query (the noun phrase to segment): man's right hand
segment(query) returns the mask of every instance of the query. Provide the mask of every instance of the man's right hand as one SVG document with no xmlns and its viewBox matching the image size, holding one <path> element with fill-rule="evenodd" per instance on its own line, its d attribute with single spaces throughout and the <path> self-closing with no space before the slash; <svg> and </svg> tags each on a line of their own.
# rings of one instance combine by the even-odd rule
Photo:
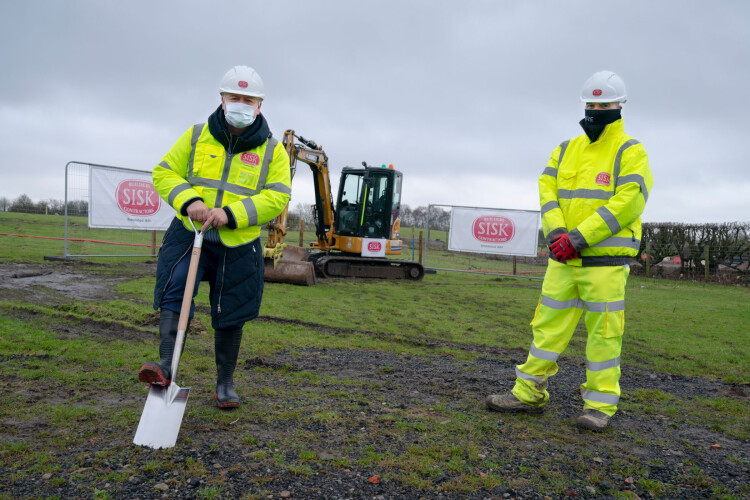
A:
<svg viewBox="0 0 750 500">
<path fill-rule="evenodd" d="M 558 261 L 563 262 L 574 258 L 578 258 L 578 254 L 572 244 L 567 233 L 554 239 L 550 246 L 550 250 Z"/>
<path fill-rule="evenodd" d="M 197 200 L 190 204 L 187 208 L 187 215 L 194 221 L 201 222 L 205 222 L 209 215 L 209 209 L 206 205 L 202 200 Z"/>
</svg>

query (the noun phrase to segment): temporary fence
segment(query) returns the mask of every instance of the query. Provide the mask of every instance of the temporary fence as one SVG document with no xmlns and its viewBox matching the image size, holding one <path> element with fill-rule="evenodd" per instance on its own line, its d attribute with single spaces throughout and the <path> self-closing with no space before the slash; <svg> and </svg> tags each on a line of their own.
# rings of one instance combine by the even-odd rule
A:
<svg viewBox="0 0 750 500">
<path fill-rule="evenodd" d="M 91 174 L 94 167 L 109 171 L 135 175 L 149 174 L 145 171 L 84 162 L 72 161 L 65 165 L 65 181 L 63 258 L 100 257 L 155 257 L 158 250 L 157 242 L 161 241 L 163 230 L 146 230 L 118 228 L 89 228 L 89 218 L 91 214 Z"/>
<path fill-rule="evenodd" d="M 457 209 L 496 210 L 479 207 L 464 207 L 449 205 L 429 204 L 425 215 L 424 238 L 422 245 L 422 262 L 427 272 L 452 272 L 512 276 L 536 279 L 542 279 L 547 264 L 546 247 L 540 248 L 536 236 L 536 252 L 532 250 L 533 256 L 525 256 L 465 251 L 457 251 L 449 249 L 450 233 L 450 223 L 452 212 Z M 409 237 L 414 235 L 402 234 L 406 248 L 409 244 Z M 527 211 L 517 211 L 520 212 L 539 213 Z M 538 234 L 538 228 L 533 231 Z"/>
</svg>

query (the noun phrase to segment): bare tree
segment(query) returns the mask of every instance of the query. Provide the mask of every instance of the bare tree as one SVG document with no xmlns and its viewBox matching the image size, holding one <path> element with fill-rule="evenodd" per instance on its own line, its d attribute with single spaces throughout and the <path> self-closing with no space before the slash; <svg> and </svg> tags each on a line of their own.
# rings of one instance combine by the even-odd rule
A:
<svg viewBox="0 0 750 500">
<path fill-rule="evenodd" d="M 423 227 L 425 223 L 426 215 L 427 210 L 426 207 L 422 207 L 420 206 L 412 211 L 413 222 L 414 226 Z"/>
<path fill-rule="evenodd" d="M 62 215 L 64 212 L 64 203 L 62 200 L 50 199 L 48 202 L 49 214 Z"/>
<path fill-rule="evenodd" d="M 412 209 L 406 204 L 402 204 L 400 210 L 401 227 L 414 227 L 414 221 Z"/>
<path fill-rule="evenodd" d="M 312 205 L 306 205 L 300 202 L 298 202 L 290 213 L 294 215 L 298 220 L 302 220 L 306 225 L 310 225 L 314 224 L 313 209 Z"/>
<path fill-rule="evenodd" d="M 62 201 L 53 199 L 40 200 L 36 205 L 38 213 L 45 213 L 50 215 L 59 214 L 63 214 L 64 204 Z"/>
<path fill-rule="evenodd" d="M 12 202 L 10 206 L 9 211 L 14 212 L 20 212 L 31 213 L 37 211 L 34 203 L 28 195 L 22 194 Z"/>
<path fill-rule="evenodd" d="M 4 212 L 8 210 L 10 206 L 10 201 L 8 198 L 4 197 L 0 197 L 0 212 Z"/>
<path fill-rule="evenodd" d="M 67 205 L 67 212 L 69 216 L 88 216 L 88 202 L 83 200 L 78 200 L 74 201 L 69 201 Z"/>
<path fill-rule="evenodd" d="M 431 229 L 447 230 L 449 229 L 451 212 L 448 210 L 444 210 L 440 208 L 433 206 L 430 211 L 429 218 L 429 225 Z"/>
</svg>

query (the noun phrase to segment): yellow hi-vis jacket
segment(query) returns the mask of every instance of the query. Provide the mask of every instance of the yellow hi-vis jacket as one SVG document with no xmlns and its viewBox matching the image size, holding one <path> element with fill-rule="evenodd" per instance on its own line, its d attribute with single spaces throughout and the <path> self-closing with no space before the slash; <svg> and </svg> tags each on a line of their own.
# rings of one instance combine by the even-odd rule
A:
<svg viewBox="0 0 750 500">
<path fill-rule="evenodd" d="M 260 235 L 261 225 L 273 219 L 283 210 L 289 199 L 291 191 L 291 180 L 288 154 L 282 145 L 273 136 L 256 148 L 234 154 L 228 153 L 222 144 L 215 139 L 209 130 L 208 124 L 197 124 L 186 131 L 153 170 L 153 182 L 156 190 L 165 201 L 177 211 L 177 216 L 188 230 L 192 230 L 183 211 L 183 204 L 200 197 L 209 208 L 229 208 L 237 224 L 236 230 L 223 225 L 218 231 L 222 244 L 233 247 L 249 243 Z"/>
<path fill-rule="evenodd" d="M 624 133 L 623 122 L 621 118 L 607 126 L 594 143 L 585 134 L 560 144 L 553 152 L 539 180 L 539 186 L 543 231 L 548 244 L 557 236 L 566 233 L 581 257 L 566 262 L 572 266 L 620 265 L 629 263 L 630 258 L 638 254 L 641 236 L 641 215 L 645 207 L 653 181 L 645 148 L 635 139 Z"/>
</svg>

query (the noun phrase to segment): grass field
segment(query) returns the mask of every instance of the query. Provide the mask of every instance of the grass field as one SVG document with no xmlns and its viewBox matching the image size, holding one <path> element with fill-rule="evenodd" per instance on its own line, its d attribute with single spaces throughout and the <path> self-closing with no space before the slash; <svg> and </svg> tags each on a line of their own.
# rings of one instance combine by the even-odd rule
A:
<svg viewBox="0 0 750 500">
<path fill-rule="evenodd" d="M 750 331 L 747 324 L 750 289 L 632 277 L 628 281 L 623 355 L 623 398 L 613 428 L 600 435 L 581 434 L 571 425 L 581 406 L 575 391 L 581 376 L 586 331 L 580 324 L 552 383 L 553 403 L 542 417 L 491 414 L 482 407 L 484 394 L 512 386 L 513 365 L 523 360 L 531 340 L 529 323 L 540 293 L 541 282 L 516 278 L 439 272 L 419 282 L 331 280 L 312 287 L 266 284 L 260 319 L 246 326 L 236 383 L 245 405 L 233 412 L 218 412 L 212 403 L 214 368 L 207 285 L 199 292 L 197 313 L 181 367 L 181 378 L 193 387 L 176 449 L 152 452 L 130 445 L 146 395 L 134 379 L 139 365 L 156 354 L 158 317 L 151 307 L 153 265 L 140 259 L 44 264 L 43 255 L 61 255 L 61 241 L 0 236 L 0 368 L 0 424 L 0 498 L 161 496 L 153 487 L 164 482 L 171 496 L 268 498 L 291 488 L 297 498 L 431 497 L 442 494 L 473 498 L 569 497 L 628 498 L 634 494 L 656 497 L 740 498 L 748 496 L 748 441 L 750 437 Z M 53 236 L 62 235 L 62 218 L 0 213 L 0 232 Z M 122 235 L 84 228 L 85 221 L 74 230 L 90 239 L 114 241 Z M 507 263 L 476 261 L 478 267 Z M 456 258 L 433 251 L 436 258 Z"/>
</svg>

